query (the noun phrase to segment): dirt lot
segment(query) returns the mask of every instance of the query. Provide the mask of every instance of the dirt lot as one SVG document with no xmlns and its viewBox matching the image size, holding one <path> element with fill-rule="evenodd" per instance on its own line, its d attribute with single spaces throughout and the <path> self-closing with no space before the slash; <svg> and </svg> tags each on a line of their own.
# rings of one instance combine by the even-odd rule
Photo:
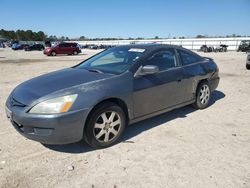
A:
<svg viewBox="0 0 250 188">
<path fill-rule="evenodd" d="M 209 188 L 213 187 L 240 188 L 250 188 L 250 72 L 245 69 L 246 54 L 234 52 L 201 54 L 214 58 L 220 68 L 221 82 L 213 97 L 210 107 L 204 110 L 195 110 L 191 107 L 185 107 L 141 122 L 128 127 L 122 141 L 113 147 L 102 150 L 93 150 L 82 142 L 74 144 L 59 146 L 44 146 L 39 143 L 25 139 L 17 133 L 5 117 L 4 106 L 5 101 L 11 90 L 20 83 L 35 76 L 74 65 L 98 51 L 84 50 L 84 54 L 73 56 L 46 57 L 40 52 L 27 52 L 19 51 L 15 52 L 8 49 L 0 49 L 0 174 L 0 187 L 88 187 L 92 188 L 99 187 L 169 187 L 173 188 L 184 187 L 196 187 Z"/>
</svg>

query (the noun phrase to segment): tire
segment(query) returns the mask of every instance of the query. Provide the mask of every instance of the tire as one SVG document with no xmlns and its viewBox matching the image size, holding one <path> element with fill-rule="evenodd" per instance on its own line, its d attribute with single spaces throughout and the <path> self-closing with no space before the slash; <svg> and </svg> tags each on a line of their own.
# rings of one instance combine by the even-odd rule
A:
<svg viewBox="0 0 250 188">
<path fill-rule="evenodd" d="M 210 101 L 211 95 L 211 91 L 209 83 L 207 81 L 203 81 L 198 85 L 196 93 L 196 100 L 193 104 L 193 106 L 197 109 L 204 109 L 208 107 Z"/>
<path fill-rule="evenodd" d="M 56 52 L 54 51 L 52 51 L 51 54 L 51 56 L 56 56 Z"/>
<path fill-rule="evenodd" d="M 250 65 L 248 64 L 246 64 L 246 69 L 250 70 Z"/>
<path fill-rule="evenodd" d="M 92 147 L 97 149 L 104 148 L 111 146 L 117 142 L 122 134 L 126 126 L 126 117 L 124 112 L 121 107 L 113 103 L 109 102 L 105 102 L 97 106 L 93 112 L 91 113 L 85 126 L 85 127 L 83 135 L 85 141 Z"/>
<path fill-rule="evenodd" d="M 77 51 L 73 51 L 73 55 L 78 55 L 78 52 Z"/>
</svg>

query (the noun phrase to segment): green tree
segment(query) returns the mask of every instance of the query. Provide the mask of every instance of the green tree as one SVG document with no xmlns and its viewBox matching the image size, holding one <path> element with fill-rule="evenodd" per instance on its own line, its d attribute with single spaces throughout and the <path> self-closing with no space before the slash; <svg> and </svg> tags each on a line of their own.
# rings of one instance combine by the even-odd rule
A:
<svg viewBox="0 0 250 188">
<path fill-rule="evenodd" d="M 196 38 L 206 38 L 206 36 L 202 35 L 197 35 Z"/>
<path fill-rule="evenodd" d="M 85 36 L 80 36 L 79 40 L 81 41 L 86 39 Z"/>
</svg>

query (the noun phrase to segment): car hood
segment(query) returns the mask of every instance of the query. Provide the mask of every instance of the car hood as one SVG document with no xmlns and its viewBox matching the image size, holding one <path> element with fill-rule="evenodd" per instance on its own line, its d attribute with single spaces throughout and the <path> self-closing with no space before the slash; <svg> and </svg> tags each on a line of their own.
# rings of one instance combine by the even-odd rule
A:
<svg viewBox="0 0 250 188">
<path fill-rule="evenodd" d="M 80 85 L 94 81 L 100 80 L 102 79 L 111 77 L 113 75 L 107 74 L 103 74 L 92 72 L 90 72 L 84 69 L 68 68 L 62 70 L 43 75 L 32 79 L 25 82 L 16 87 L 12 94 L 12 97 L 17 101 L 25 105 L 29 105 L 31 104 L 36 100 L 47 95 L 75 86 Z"/>
</svg>

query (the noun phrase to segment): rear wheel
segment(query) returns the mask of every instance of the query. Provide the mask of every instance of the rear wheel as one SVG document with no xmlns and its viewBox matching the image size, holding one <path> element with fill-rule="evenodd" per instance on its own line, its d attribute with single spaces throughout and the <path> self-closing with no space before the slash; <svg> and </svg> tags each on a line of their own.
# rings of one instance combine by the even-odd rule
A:
<svg viewBox="0 0 250 188">
<path fill-rule="evenodd" d="M 126 117 L 123 110 L 119 106 L 115 104 L 110 102 L 106 102 L 96 107 L 96 109 L 91 114 L 89 119 L 85 126 L 86 126 L 84 132 L 84 138 L 85 140 L 91 147 L 96 148 L 103 148 L 108 147 L 116 143 L 122 134 L 124 130 L 126 123 Z"/>
<path fill-rule="evenodd" d="M 211 92 L 210 87 L 207 81 L 202 81 L 204 82 L 201 82 L 198 86 L 196 94 L 196 100 L 194 104 L 192 105 L 196 108 L 199 109 L 203 109 L 207 107 L 208 107 L 211 96 Z"/>
</svg>

